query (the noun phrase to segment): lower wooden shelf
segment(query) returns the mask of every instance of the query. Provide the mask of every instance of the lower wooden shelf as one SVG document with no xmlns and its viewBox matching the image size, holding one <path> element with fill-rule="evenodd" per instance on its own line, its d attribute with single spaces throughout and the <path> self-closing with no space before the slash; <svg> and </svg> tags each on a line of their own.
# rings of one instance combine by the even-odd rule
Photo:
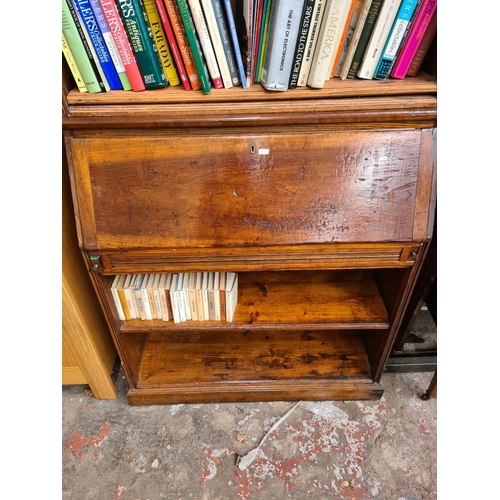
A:
<svg viewBox="0 0 500 500">
<path fill-rule="evenodd" d="M 371 369 L 361 333 L 356 331 L 311 331 L 249 330 L 243 331 L 149 333 L 144 341 L 136 388 L 129 391 L 128 396 L 130 404 L 215 402 L 234 401 L 258 401 L 302 399 L 375 399 L 382 395 L 383 387 L 372 380 Z"/>
</svg>

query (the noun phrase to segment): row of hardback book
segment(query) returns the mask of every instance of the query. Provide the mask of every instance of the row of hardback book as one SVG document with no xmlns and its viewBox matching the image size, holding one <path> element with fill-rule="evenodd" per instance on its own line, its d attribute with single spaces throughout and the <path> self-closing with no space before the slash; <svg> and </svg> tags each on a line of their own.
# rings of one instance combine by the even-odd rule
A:
<svg viewBox="0 0 500 500">
<path fill-rule="evenodd" d="M 332 78 L 382 79 L 415 76 L 436 34 L 437 0 L 235 0 L 156 0 L 62 0 L 62 43 L 63 53 L 81 92 L 92 92 L 115 90 L 139 91 L 181 85 L 187 90 L 201 90 L 207 94 L 214 88 L 248 87 L 259 83 L 268 90 L 282 91 L 302 86 L 321 88 Z"/>
<path fill-rule="evenodd" d="M 120 320 L 130 320 L 134 319 L 170 321 L 177 323 L 188 321 L 232 321 L 238 298 L 238 274 L 233 272 L 186 272 L 178 273 L 124 274 L 115 276 L 110 287 L 111 294 Z"/>
</svg>

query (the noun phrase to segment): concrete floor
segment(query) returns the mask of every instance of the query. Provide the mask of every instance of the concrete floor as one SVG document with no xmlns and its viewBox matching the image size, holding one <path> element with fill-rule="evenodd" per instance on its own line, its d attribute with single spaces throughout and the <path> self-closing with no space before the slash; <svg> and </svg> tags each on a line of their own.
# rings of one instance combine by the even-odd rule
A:
<svg viewBox="0 0 500 500">
<path fill-rule="evenodd" d="M 131 407 L 126 400 L 127 383 L 120 367 L 115 374 L 118 393 L 117 401 L 96 400 L 87 386 L 62 386 L 62 500 L 236 500 L 325 499 L 432 500 L 437 498 L 437 398 L 421 400 L 432 377 L 432 372 L 385 373 L 381 379 L 386 391 L 378 401 L 296 403 L 292 402 L 203 404 L 189 404 Z"/>
</svg>

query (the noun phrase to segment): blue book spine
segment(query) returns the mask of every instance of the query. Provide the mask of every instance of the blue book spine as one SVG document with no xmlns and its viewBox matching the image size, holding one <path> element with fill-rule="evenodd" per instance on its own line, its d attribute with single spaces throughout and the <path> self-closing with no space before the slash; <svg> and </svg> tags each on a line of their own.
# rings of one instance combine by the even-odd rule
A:
<svg viewBox="0 0 500 500">
<path fill-rule="evenodd" d="M 237 64 L 241 82 L 243 89 L 249 88 L 248 87 L 245 68 L 243 62 L 240 48 L 231 4 L 231 0 L 224 0 L 224 5 L 226 16 L 226 18 L 231 35 L 232 42 Z"/>
<path fill-rule="evenodd" d="M 88 34 L 98 58 L 107 81 L 111 90 L 118 90 L 123 89 L 119 76 L 107 47 L 91 6 L 88 0 L 74 0 L 74 3 L 80 14 Z"/>
<path fill-rule="evenodd" d="M 403 1 L 399 9 L 387 40 L 384 49 L 376 67 L 373 78 L 376 79 L 386 79 L 390 71 L 407 32 L 416 7 L 419 2 L 418 0 L 403 0 Z"/>
<path fill-rule="evenodd" d="M 119 54 L 118 49 L 114 40 L 99 0 L 90 0 L 91 7 L 98 23 L 103 38 L 124 90 L 133 90 L 126 72 L 125 67 Z"/>
</svg>

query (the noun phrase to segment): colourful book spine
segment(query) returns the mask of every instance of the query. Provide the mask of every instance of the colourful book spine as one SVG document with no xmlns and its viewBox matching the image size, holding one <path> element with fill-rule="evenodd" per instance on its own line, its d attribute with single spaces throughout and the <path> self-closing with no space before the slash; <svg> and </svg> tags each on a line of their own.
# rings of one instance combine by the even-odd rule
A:
<svg viewBox="0 0 500 500">
<path fill-rule="evenodd" d="M 117 0 L 117 6 L 122 18 L 125 29 L 131 42 L 132 49 L 134 53 L 146 87 L 146 89 L 152 89 L 163 88 L 167 85 L 165 73 L 161 64 L 153 38 L 141 0 Z"/>
<path fill-rule="evenodd" d="M 306 0 L 304 4 L 304 9 L 302 14 L 300 27 L 296 45 L 292 69 L 290 77 L 289 86 L 290 89 L 296 88 L 298 85 L 299 74 L 302 61 L 305 50 L 307 38 L 312 17 L 313 9 L 315 1 L 313 0 Z"/>
<path fill-rule="evenodd" d="M 211 0 L 216 18 L 220 36 L 222 43 L 226 60 L 229 68 L 230 76 L 233 86 L 241 85 L 241 81 L 233 48 L 230 33 L 224 12 L 224 9 L 222 0 Z"/>
<path fill-rule="evenodd" d="M 114 40 L 112 35 L 104 13 L 101 7 L 99 0 L 89 0 L 96 19 L 98 23 L 104 40 L 124 90 L 132 90 L 132 88 L 123 63 Z"/>
<path fill-rule="evenodd" d="M 401 4 L 392 27 L 381 56 L 377 64 L 373 78 L 376 79 L 385 79 L 387 77 L 401 45 L 403 41 L 407 30 L 419 0 L 404 0 Z"/>
<path fill-rule="evenodd" d="M 330 70 L 329 72 L 330 76 L 329 80 L 335 76 L 335 71 L 339 62 L 342 51 L 344 47 L 344 42 L 347 36 L 347 32 L 349 31 L 349 24 L 356 4 L 356 0 L 350 0 L 347 3 L 347 7 L 344 11 L 341 18 L 340 25 L 342 30 L 339 43 L 337 47 L 337 51 L 330 64 Z"/>
<path fill-rule="evenodd" d="M 419 45 L 414 57 L 406 74 L 407 77 L 415 77 L 417 74 L 430 47 L 435 37 L 437 30 L 437 14 L 435 10 L 431 22 L 428 27 Z"/>
<path fill-rule="evenodd" d="M 65 36 L 83 78 L 86 86 L 89 93 L 95 93 L 100 92 L 104 89 L 100 86 L 96 71 L 89 58 L 85 47 L 77 27 L 69 5 L 66 0 L 62 0 L 62 31 Z"/>
<path fill-rule="evenodd" d="M 437 7 L 437 0 L 422 0 L 415 17 L 407 37 L 405 40 L 391 72 L 391 77 L 400 79 L 404 78 L 409 67 L 427 28 L 430 23 L 435 11 Z"/>
<path fill-rule="evenodd" d="M 244 89 L 248 88 L 245 68 L 239 43 L 237 31 L 231 4 L 231 0 L 223 0 L 223 4 L 227 22 L 232 41 L 232 45 L 234 52 L 239 75 L 241 84 Z"/>
<path fill-rule="evenodd" d="M 190 47 L 176 1 L 177 0 L 163 0 L 170 21 L 173 29 L 186 70 L 191 86 L 193 90 L 200 90 L 202 87 L 196 68 L 192 52 Z"/>
<path fill-rule="evenodd" d="M 169 46 L 173 56 L 180 80 L 185 90 L 187 91 L 191 90 L 191 86 L 185 66 L 182 60 L 182 56 L 179 49 L 171 23 L 164 4 L 162 0 L 155 0 L 157 8 L 163 27 Z"/>
<path fill-rule="evenodd" d="M 375 25 L 361 62 L 357 75 L 359 78 L 368 79 L 373 79 L 376 66 L 384 49 L 385 44 L 388 38 L 401 4 L 403 0 L 384 0 L 382 5 Z"/>
<path fill-rule="evenodd" d="M 226 57 L 224 45 L 223 44 L 219 27 L 219 21 L 216 15 L 212 0 L 200 0 L 201 5 L 209 35 L 213 48 L 220 75 L 224 88 L 232 88 L 233 84 L 228 62 Z"/>
<path fill-rule="evenodd" d="M 187 0 L 176 0 L 178 6 L 179 12 L 191 51 L 203 92 L 206 94 L 210 92 L 211 88 L 211 82 L 198 39 L 195 30 L 194 23 L 191 16 L 187 2 Z"/>
<path fill-rule="evenodd" d="M 143 0 L 144 5 L 158 53 L 163 66 L 168 83 L 172 86 L 176 86 L 180 84 L 180 80 L 167 40 L 156 4 L 156 0 Z"/>
<path fill-rule="evenodd" d="M 254 32 L 252 51 L 252 75 L 251 75 L 253 83 L 260 83 L 257 79 L 257 68 L 259 47 L 261 42 L 261 31 L 262 21 L 264 9 L 264 4 L 263 0 L 255 0 L 254 13 L 255 11 L 252 30 L 253 34 Z"/>
<path fill-rule="evenodd" d="M 74 3 L 83 21 L 83 25 L 86 30 L 103 71 L 104 75 L 111 90 L 119 90 L 123 89 L 121 82 L 105 42 L 91 6 L 89 0 L 74 0 Z"/>
<path fill-rule="evenodd" d="M 356 77 L 360 66 L 371 35 L 375 26 L 376 21 L 378 17 L 383 0 L 372 0 L 369 11 L 366 18 L 356 49 L 353 56 L 347 76 L 347 78 L 351 79 Z"/>
<path fill-rule="evenodd" d="M 62 31 L 62 51 L 66 61 L 73 76 L 80 92 L 89 92 L 86 86 L 80 71 L 69 46 L 67 43 L 64 33 Z"/>
<path fill-rule="evenodd" d="M 105 16 L 112 35 L 129 80 L 134 92 L 144 91 L 146 87 L 136 60 L 126 31 L 116 5 L 115 0 L 99 0 L 100 4 Z"/>
<path fill-rule="evenodd" d="M 96 56 L 94 52 L 87 34 L 84 28 L 79 14 L 72 0 L 66 0 L 66 3 L 84 48 L 84 50 L 93 69 L 96 78 L 99 84 L 101 91 L 105 91 L 109 90 L 109 86 L 104 81 L 102 73 L 102 69 L 98 64 Z"/>
<path fill-rule="evenodd" d="M 257 83 L 259 82 L 262 74 L 262 67 L 265 55 L 265 49 L 267 46 L 267 39 L 269 23 L 269 16 L 270 8 L 272 4 L 272 0 L 265 0 L 263 7 L 261 25 L 259 37 L 259 44 L 257 56 L 256 69 L 256 73 L 254 82 Z"/>
<path fill-rule="evenodd" d="M 197 37 L 201 47 L 213 86 L 217 89 L 220 88 L 224 88 L 224 84 L 222 80 L 217 60 L 203 12 L 200 0 L 187 0 L 196 31 Z"/>
</svg>

